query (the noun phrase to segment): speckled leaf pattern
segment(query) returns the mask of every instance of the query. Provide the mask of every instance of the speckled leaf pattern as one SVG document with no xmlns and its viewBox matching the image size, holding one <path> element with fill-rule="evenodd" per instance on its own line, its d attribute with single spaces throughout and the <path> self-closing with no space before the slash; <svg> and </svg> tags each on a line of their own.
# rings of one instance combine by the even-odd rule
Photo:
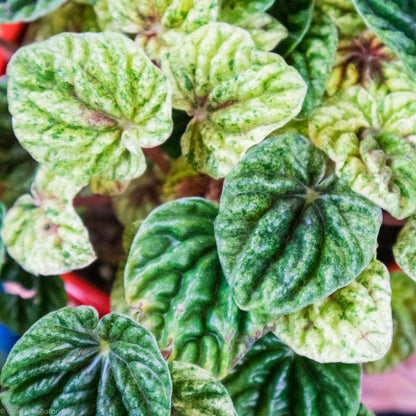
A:
<svg viewBox="0 0 416 416">
<path fill-rule="evenodd" d="M 299 113 L 306 91 L 306 86 L 300 75 L 278 55 L 257 50 L 249 33 L 239 28 L 223 23 L 212 23 L 197 30 L 187 37 L 185 41 L 170 50 L 162 64 L 173 86 L 173 107 L 186 111 L 193 117 L 181 141 L 182 151 L 185 157 L 195 170 L 217 178 L 224 177 L 250 147 L 259 142 L 271 132 L 287 123 Z"/>
<path fill-rule="evenodd" d="M 241 308 L 273 316 L 290 313 L 301 309 L 325 297 L 354 280 L 370 261 L 376 247 L 376 239 L 381 223 L 381 210 L 365 198 L 355 193 L 342 181 L 335 176 L 333 166 L 322 152 L 304 137 L 293 133 L 289 133 L 267 139 L 249 151 L 245 157 L 226 178 L 218 216 L 215 223 L 215 230 L 219 254 L 224 273 L 233 290 L 234 297 Z"/>
<path fill-rule="evenodd" d="M 255 340 L 269 329 L 248 314 L 239 310 L 232 296 L 231 291 L 222 273 L 216 248 L 213 223 L 218 211 L 218 205 L 201 198 L 186 198 L 169 202 L 154 210 L 142 224 L 131 246 L 125 272 L 125 288 L 127 302 L 130 306 L 132 315 L 143 325 L 154 333 L 161 349 L 168 355 L 170 360 L 183 361 L 198 365 L 219 378 L 224 377 Z"/>
<path fill-rule="evenodd" d="M 416 281 L 416 214 L 408 218 L 408 219 L 406 224 L 401 230 L 393 247 L 393 251 L 396 262 L 407 275 Z"/>
<path fill-rule="evenodd" d="M 97 34 L 91 33 L 78 34 L 66 33 L 55 36 L 46 41 L 33 44 L 20 49 L 14 56 L 8 67 L 9 82 L 8 95 L 14 130 L 21 143 L 34 157 L 56 173 L 84 186 L 93 177 L 114 181 L 126 181 L 141 175 L 145 169 L 144 155 L 140 147 L 153 147 L 162 143 L 168 138 L 172 128 L 170 88 L 165 77 L 133 42 L 121 34 L 105 32 Z"/>
<path fill-rule="evenodd" d="M 366 27 L 364 22 L 356 10 L 354 5 L 353 0 L 316 0 L 316 5 L 331 17 L 337 25 L 342 35 L 349 36 L 356 36 L 365 30 Z"/>
<path fill-rule="evenodd" d="M 385 266 L 374 258 L 355 281 L 324 299 L 298 312 L 284 316 L 277 321 L 275 333 L 281 341 L 288 345 L 297 353 L 319 362 L 332 362 L 359 363 L 377 360 L 384 356 L 390 348 L 393 330 L 391 303 L 390 276 Z"/>
<path fill-rule="evenodd" d="M 169 363 L 169 367 L 172 379 L 172 416 L 237 416 L 233 403 L 225 387 L 210 374 L 197 366 L 187 363 L 173 361 Z"/>
<path fill-rule="evenodd" d="M 396 53 L 412 76 L 416 78 L 416 0 L 352 0 L 360 14 L 370 29 L 390 48 Z"/>
<path fill-rule="evenodd" d="M 138 3 L 133 0 L 106 0 L 108 4 L 108 12 L 111 17 L 112 24 L 118 29 L 125 32 L 137 34 L 136 41 L 149 55 L 153 59 L 159 60 L 165 51 L 176 43 L 181 41 L 185 35 L 191 33 L 198 28 L 218 18 L 218 0 L 145 0 Z"/>
<path fill-rule="evenodd" d="M 416 209 L 416 172 L 414 168 L 416 161 L 416 151 L 413 136 L 416 132 L 415 122 L 416 92 L 396 92 L 389 94 L 378 104 L 376 99 L 367 91 L 359 87 L 352 87 L 326 101 L 313 115 L 308 127 L 311 139 L 335 161 L 337 172 L 355 191 L 362 194 L 397 218 L 404 218 L 412 214 Z"/>
<path fill-rule="evenodd" d="M 85 267 L 95 260 L 95 254 L 90 242 L 87 230 L 72 206 L 63 204 L 59 200 L 49 199 L 40 200 L 28 195 L 22 195 L 6 215 L 1 235 L 9 253 L 25 270 L 33 274 L 50 275 L 60 274 Z"/>
<path fill-rule="evenodd" d="M 18 342 L 10 353 L 1 375 L 1 385 L 10 389 L 2 394 L 3 402 L 8 409 L 14 406 L 23 414 L 54 414 L 118 416 L 125 415 L 170 416 L 171 384 L 168 368 L 157 347 L 154 337 L 145 329 L 126 316 L 113 313 L 105 316 L 99 322 L 97 312 L 92 308 L 83 306 L 76 308 L 65 308 L 47 315 L 36 323 Z"/>
<path fill-rule="evenodd" d="M 279 43 L 276 49 L 277 53 L 285 56 L 291 53 L 303 39 L 310 27 L 312 20 L 314 8 L 314 0 L 292 0 L 290 1 L 275 1 L 269 12 L 273 16 L 286 27 L 289 33 L 288 37 Z"/>
<path fill-rule="evenodd" d="M 297 355 L 273 335 L 268 334 L 256 343 L 244 359 L 224 381 L 226 387 L 232 398 L 236 409 L 239 416 L 276 416 L 285 415 L 308 416 L 355 416 L 359 407 L 361 374 L 360 365 L 339 363 L 329 364 L 321 364 Z"/>
<path fill-rule="evenodd" d="M 373 412 L 368 409 L 361 403 L 358 411 L 357 416 L 375 416 Z"/>
<path fill-rule="evenodd" d="M 309 117 L 313 110 L 320 105 L 325 91 L 325 85 L 331 73 L 334 62 L 336 56 L 338 40 L 338 33 L 336 25 L 332 21 L 325 13 L 315 10 L 313 19 L 309 30 L 296 49 L 286 57 L 288 63 L 293 65 L 299 72 L 307 84 L 308 89 L 303 106 L 298 118 L 305 118 Z"/>
<path fill-rule="evenodd" d="M 44 276 L 40 277 L 32 275 L 24 271 L 20 266 L 9 258 L 0 274 L 0 283 L 3 287 L 3 293 L 0 292 L 0 322 L 5 325 L 17 334 L 22 335 L 33 324 L 43 316 L 50 312 L 66 306 L 67 302 L 67 295 L 65 291 L 62 279 L 58 276 Z"/>
<path fill-rule="evenodd" d="M 33 21 L 53 11 L 63 4 L 66 0 L 25 0 L 21 1 L 17 0 L 7 0 L 0 3 L 0 23 L 14 22 L 18 22 L 22 21 L 29 22 Z"/>
<path fill-rule="evenodd" d="M 416 295 L 416 283 L 410 279 L 407 275 L 401 272 L 392 272 L 391 275 L 392 300 L 391 301 L 393 317 L 393 341 L 389 352 L 380 360 L 366 364 L 365 369 L 367 373 L 380 373 L 393 368 L 411 356 L 416 351 L 416 305 L 415 301 Z"/>
</svg>

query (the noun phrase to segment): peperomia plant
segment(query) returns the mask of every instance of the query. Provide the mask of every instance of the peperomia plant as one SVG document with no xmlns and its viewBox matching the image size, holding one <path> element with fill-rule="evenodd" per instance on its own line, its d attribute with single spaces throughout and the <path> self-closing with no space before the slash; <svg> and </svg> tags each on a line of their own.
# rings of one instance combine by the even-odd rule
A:
<svg viewBox="0 0 416 416">
<path fill-rule="evenodd" d="M 0 84 L 0 321 L 21 336 L 2 369 L 0 399 L 10 415 L 256 416 L 368 416 L 373 414 L 360 403 L 362 370 L 376 374 L 404 362 L 416 349 L 416 200 L 416 3 L 412 0 L 143 0 L 23 1 L 8 0 L 0 5 L 0 21 L 31 21 L 21 48 L 15 53 Z M 67 299 L 60 275 L 80 268 L 88 276 L 96 265 L 114 283 L 111 299 L 112 313 L 101 318 L 91 306 L 65 307 Z M 377 248 L 384 210 L 405 223 L 391 251 L 403 272 L 389 273 L 386 260 Z M 102 244 L 113 254 L 111 262 L 103 261 Z M 111 240 L 99 241 L 102 234 L 111 234 Z"/>
</svg>

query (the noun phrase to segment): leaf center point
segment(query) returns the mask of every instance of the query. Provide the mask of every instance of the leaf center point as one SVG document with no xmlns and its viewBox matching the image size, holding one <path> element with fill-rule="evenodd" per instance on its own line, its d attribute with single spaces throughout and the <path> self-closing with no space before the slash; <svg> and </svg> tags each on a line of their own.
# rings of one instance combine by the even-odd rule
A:
<svg viewBox="0 0 416 416">
<path fill-rule="evenodd" d="M 306 204 L 310 204 L 314 203 L 315 200 L 319 197 L 319 193 L 313 189 L 309 188 L 307 188 L 306 194 L 305 196 Z"/>
</svg>

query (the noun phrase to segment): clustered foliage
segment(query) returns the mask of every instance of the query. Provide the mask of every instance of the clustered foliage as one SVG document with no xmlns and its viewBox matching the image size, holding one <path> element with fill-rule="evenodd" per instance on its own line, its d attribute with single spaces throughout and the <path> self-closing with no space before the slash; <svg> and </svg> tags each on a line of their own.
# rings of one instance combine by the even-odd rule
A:
<svg viewBox="0 0 416 416">
<path fill-rule="evenodd" d="M 30 21 L 28 45 L 20 48 L 9 63 L 6 80 L 0 84 L 0 198 L 0 244 L 1 320 L 22 336 L 11 352 L 1 372 L 2 403 L 11 415 L 56 415 L 235 416 L 363 416 L 372 414 L 360 404 L 362 364 L 369 373 L 383 372 L 408 358 L 416 348 L 416 0 L 165 0 L 7 1 L 0 4 L 0 22 Z M 66 296 L 59 274 L 89 266 L 97 257 L 76 202 L 80 195 L 110 195 L 115 212 L 124 227 L 124 249 L 112 295 L 112 313 L 100 319 L 91 307 L 65 308 Z M 382 222 L 382 209 L 398 219 L 408 219 L 394 247 L 394 257 L 404 272 L 391 273 L 376 257 L 377 239 Z"/>
</svg>

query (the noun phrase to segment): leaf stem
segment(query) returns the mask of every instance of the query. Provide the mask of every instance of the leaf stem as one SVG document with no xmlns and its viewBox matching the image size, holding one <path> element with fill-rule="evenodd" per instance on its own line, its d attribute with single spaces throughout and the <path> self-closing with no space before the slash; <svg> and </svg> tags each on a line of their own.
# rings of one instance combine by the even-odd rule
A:
<svg viewBox="0 0 416 416">
<path fill-rule="evenodd" d="M 78 207 L 93 206 L 103 205 L 111 203 L 112 199 L 110 196 L 100 195 L 91 195 L 93 196 L 80 197 L 76 197 L 73 202 L 74 207 Z"/>
<path fill-rule="evenodd" d="M 170 163 L 166 158 L 159 145 L 158 147 L 148 148 L 143 148 L 143 151 L 146 157 L 153 161 L 160 169 L 164 175 L 169 173 L 171 168 L 171 164 Z"/>
</svg>

